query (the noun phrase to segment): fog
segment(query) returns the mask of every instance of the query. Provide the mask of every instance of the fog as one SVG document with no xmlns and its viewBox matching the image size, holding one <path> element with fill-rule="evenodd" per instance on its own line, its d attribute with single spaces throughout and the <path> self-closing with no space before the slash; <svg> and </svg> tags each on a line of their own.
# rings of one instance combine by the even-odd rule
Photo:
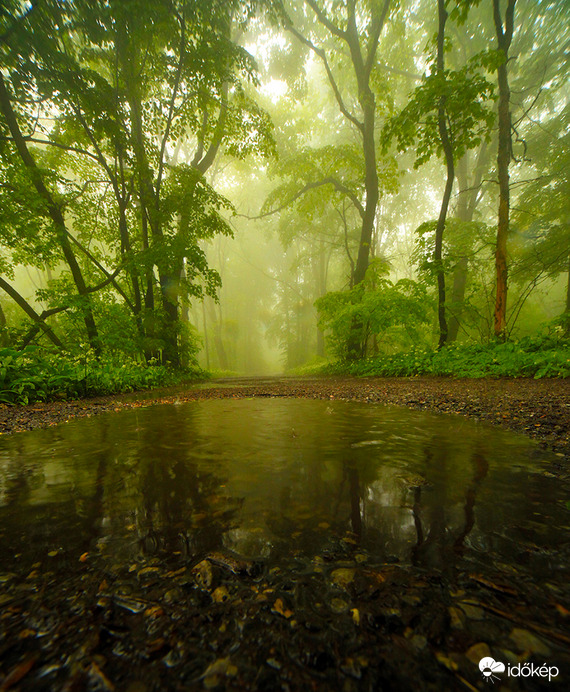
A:
<svg viewBox="0 0 570 692">
<path fill-rule="evenodd" d="M 276 374 L 341 358 L 359 358 L 468 343 L 567 331 L 569 309 L 568 66 L 569 14 L 566 2 L 439 3 L 427 2 L 308 2 L 228 3 L 225 9 L 182 3 L 175 14 L 139 1 L 140 19 L 125 15 L 114 4 L 103 34 L 96 31 L 94 8 L 72 9 L 57 20 L 53 1 L 41 10 L 20 2 L 9 3 L 2 20 L 1 213 L 3 259 L 1 308 L 4 345 L 49 342 L 47 324 L 67 347 L 84 346 L 178 365 L 195 356 L 202 367 L 217 374 Z M 65 45 L 69 62 L 56 68 Z"/>
</svg>

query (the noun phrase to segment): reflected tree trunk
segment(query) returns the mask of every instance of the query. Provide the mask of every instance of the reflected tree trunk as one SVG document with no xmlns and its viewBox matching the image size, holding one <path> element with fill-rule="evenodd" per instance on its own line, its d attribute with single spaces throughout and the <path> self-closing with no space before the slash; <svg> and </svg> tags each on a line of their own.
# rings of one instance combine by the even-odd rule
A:
<svg viewBox="0 0 570 692">
<path fill-rule="evenodd" d="M 481 453 L 476 452 L 473 456 L 472 461 L 474 471 L 472 480 L 466 492 L 464 508 L 465 521 L 463 529 L 454 542 L 454 550 L 461 552 L 464 548 L 464 543 L 465 539 L 471 532 L 475 524 L 475 515 L 474 510 L 477 493 L 480 485 L 487 475 L 489 466 L 488 462 Z"/>
<path fill-rule="evenodd" d="M 356 468 L 349 468 L 348 473 L 351 511 L 351 520 L 352 530 L 356 536 L 360 539 L 362 535 L 361 495 L 359 474 Z"/>
</svg>

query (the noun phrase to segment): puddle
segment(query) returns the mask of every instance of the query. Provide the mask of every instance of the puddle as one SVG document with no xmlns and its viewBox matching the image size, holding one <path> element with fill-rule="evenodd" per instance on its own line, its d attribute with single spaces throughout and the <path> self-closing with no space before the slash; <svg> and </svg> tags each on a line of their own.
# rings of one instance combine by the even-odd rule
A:
<svg viewBox="0 0 570 692">
<path fill-rule="evenodd" d="M 167 689 L 300 690 L 357 692 L 364 689 L 417 690 L 486 689 L 488 681 L 480 666 L 491 661 L 504 690 L 566 689 L 570 668 L 567 627 L 570 610 L 568 487 L 548 472 L 550 457 L 525 438 L 460 418 L 357 403 L 264 398 L 211 400 L 133 409 L 0 439 L 0 687 L 28 692 L 62 690 L 150 692 Z M 546 671 L 552 679 L 511 677 L 517 671 Z"/>
<path fill-rule="evenodd" d="M 532 577 L 566 584 L 570 514 L 566 507 L 569 490 L 547 472 L 548 456 L 526 438 L 459 418 L 359 403 L 277 399 L 223 400 L 157 406 L 78 420 L 62 426 L 14 435 L 0 440 L 0 560 L 2 572 L 13 572 L 56 557 L 62 568 L 84 553 L 94 553 L 111 562 L 176 553 L 192 559 L 216 550 L 232 551 L 247 559 L 274 563 L 336 551 L 340 546 L 388 562 L 446 570 L 509 564 Z"/>
</svg>

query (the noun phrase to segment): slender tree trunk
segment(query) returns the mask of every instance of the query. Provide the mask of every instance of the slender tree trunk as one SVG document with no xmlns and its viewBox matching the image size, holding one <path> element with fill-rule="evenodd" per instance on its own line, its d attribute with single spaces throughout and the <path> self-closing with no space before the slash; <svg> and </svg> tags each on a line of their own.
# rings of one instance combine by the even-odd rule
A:
<svg viewBox="0 0 570 692">
<path fill-rule="evenodd" d="M 565 313 L 566 316 L 565 331 L 566 336 L 570 335 L 570 256 L 569 254 L 568 269 L 568 276 L 567 285 Z"/>
<path fill-rule="evenodd" d="M 206 369 L 210 369 L 210 354 L 209 350 L 208 327 L 207 322 L 205 302 L 206 298 L 202 299 L 202 312 L 204 335 L 204 344 L 206 356 Z"/>
<path fill-rule="evenodd" d="M 154 187 L 153 176 L 146 151 L 142 112 L 142 101 L 136 68 L 138 62 L 134 46 L 129 43 L 126 23 L 118 26 L 116 41 L 118 58 L 122 67 L 125 83 L 127 100 L 129 105 L 131 126 L 131 139 L 136 161 L 136 167 L 139 184 L 139 196 L 144 223 L 148 224 L 154 243 L 161 244 L 163 237 L 163 233 L 160 221 L 160 206 L 157 192 Z M 159 279 L 162 299 L 162 305 L 166 318 L 166 324 L 161 336 L 164 343 L 163 361 L 170 363 L 175 367 L 179 365 L 178 333 L 178 274 L 180 268 L 158 266 Z M 147 286 L 147 300 L 150 300 L 150 286 Z"/>
<path fill-rule="evenodd" d="M 505 16 L 505 27 L 501 16 L 499 0 L 493 0 L 493 11 L 498 47 L 502 55 L 502 63 L 497 67 L 499 94 L 498 115 L 498 145 L 497 166 L 499 182 L 499 204 L 495 260 L 496 274 L 496 297 L 494 317 L 494 333 L 497 338 L 502 339 L 506 338 L 506 318 L 508 278 L 507 253 L 507 240 L 509 229 L 510 199 L 509 176 L 509 165 L 512 153 L 510 99 L 510 92 L 508 80 L 508 55 L 513 33 L 515 4 L 517 0 L 508 0 Z"/>
<path fill-rule="evenodd" d="M 447 343 L 452 343 L 456 341 L 459 331 L 463 310 L 463 305 L 468 276 L 469 260 L 467 256 L 461 256 L 458 260 L 454 270 L 452 290 L 451 291 L 451 312 L 448 323 L 448 334 Z"/>
<path fill-rule="evenodd" d="M 318 275 L 317 298 L 321 297 L 326 294 L 326 252 L 322 236 L 319 241 L 318 262 Z M 324 332 L 317 326 L 317 334 L 316 353 L 318 357 L 325 357 L 325 343 Z"/>
<path fill-rule="evenodd" d="M 219 315 L 216 314 L 216 305 L 213 298 L 208 297 L 208 301 L 210 316 L 210 321 L 212 322 L 214 330 L 214 343 L 218 360 L 219 367 L 223 370 L 229 370 L 229 363 L 223 339 L 222 333 L 223 323 L 221 309 L 218 303 Z"/>
<path fill-rule="evenodd" d="M 356 285 L 364 279 L 368 266 L 377 205 L 379 197 L 379 186 L 377 169 L 374 130 L 375 118 L 375 102 L 374 95 L 369 87 L 360 98 L 364 114 L 363 128 L 362 133 L 365 169 L 365 183 L 366 199 L 365 212 L 362 224 L 359 248 L 354 273 L 354 284 Z"/>
<path fill-rule="evenodd" d="M 457 211 L 457 218 L 466 224 L 472 222 L 474 214 L 481 197 L 479 193 L 482 177 L 488 161 L 489 150 L 485 139 L 480 147 L 472 177 L 468 176 L 472 166 L 470 160 L 469 151 L 464 155 L 456 167 L 456 175 L 459 188 Z M 453 343 L 457 338 L 462 318 L 469 267 L 469 258 L 466 254 L 459 257 L 454 270 L 451 304 L 452 304 L 451 314 L 448 321 L 448 336 L 447 343 Z"/>
<path fill-rule="evenodd" d="M 439 333 L 438 348 L 441 349 L 447 341 L 448 330 L 446 318 L 445 303 L 446 298 L 445 289 L 445 276 L 442 261 L 442 250 L 444 229 L 454 180 L 454 168 L 453 151 L 446 120 L 445 97 L 441 96 L 438 111 L 438 129 L 446 161 L 447 175 L 446 183 L 435 234 L 435 248 L 434 259 L 436 264 L 438 297 L 438 315 Z M 444 50 L 445 28 L 448 14 L 445 8 L 445 0 L 438 0 L 437 73 L 443 76 L 444 72 Z"/>
<path fill-rule="evenodd" d="M 8 345 L 7 324 L 5 313 L 0 302 L 0 346 L 4 347 Z"/>
</svg>

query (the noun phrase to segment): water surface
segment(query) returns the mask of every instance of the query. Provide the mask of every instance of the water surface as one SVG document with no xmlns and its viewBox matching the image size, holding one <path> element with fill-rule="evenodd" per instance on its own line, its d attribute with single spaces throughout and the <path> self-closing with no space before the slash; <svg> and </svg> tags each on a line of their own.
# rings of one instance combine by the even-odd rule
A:
<svg viewBox="0 0 570 692">
<path fill-rule="evenodd" d="M 0 572 L 18 571 L 57 558 L 62 567 L 74 565 L 85 552 L 122 564 L 141 555 L 183 555 L 195 560 L 215 550 L 232 551 L 248 559 L 275 562 L 331 553 L 364 554 L 381 562 L 397 562 L 445 570 L 493 565 L 566 584 L 569 535 L 568 488 L 548 472 L 549 456 L 524 437 L 460 418 L 359 403 L 265 398 L 246 400 L 214 400 L 148 407 L 83 419 L 48 429 L 17 434 L 0 439 Z"/>
</svg>

